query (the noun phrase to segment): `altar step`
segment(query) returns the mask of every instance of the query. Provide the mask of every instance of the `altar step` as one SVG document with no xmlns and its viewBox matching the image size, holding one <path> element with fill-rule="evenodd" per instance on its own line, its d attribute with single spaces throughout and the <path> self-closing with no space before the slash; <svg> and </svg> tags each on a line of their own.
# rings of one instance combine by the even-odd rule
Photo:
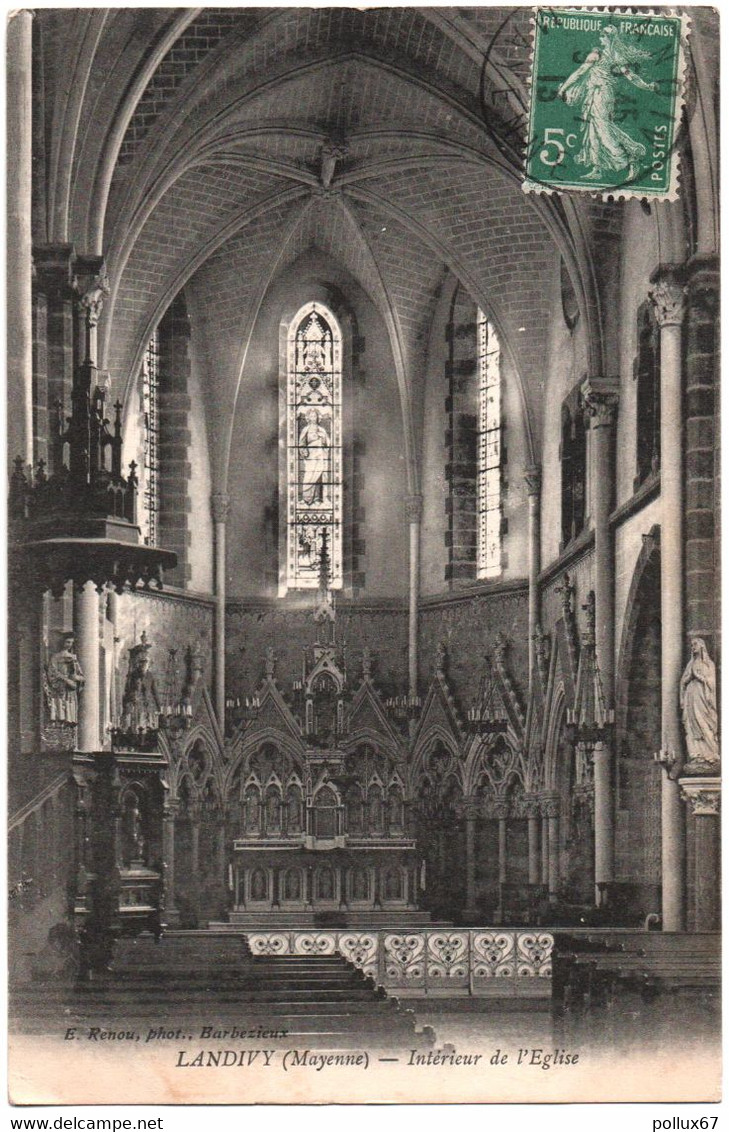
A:
<svg viewBox="0 0 729 1132">
<path fill-rule="evenodd" d="M 185 1049 L 193 1042 L 254 1042 L 257 1048 L 291 1048 L 304 1040 L 310 1048 L 423 1048 L 432 1044 L 434 1036 L 431 1030 L 416 1031 L 414 1017 L 341 956 L 310 956 L 252 957 L 243 935 L 183 931 L 163 936 L 158 943 L 150 936 L 117 940 L 112 970 L 75 986 L 53 983 L 24 985 L 13 990 L 10 1003 L 11 1028 L 17 1032 L 57 1035 L 70 1026 L 134 1031 L 145 1044 L 151 1029 L 184 1030 Z M 259 1028 L 280 1037 L 240 1037 Z M 211 1024 L 218 1036 L 203 1036 L 202 1027 Z M 239 1037 L 230 1037 L 234 1027 Z"/>
<path fill-rule="evenodd" d="M 429 911 L 404 910 L 348 911 L 326 913 L 309 911 L 243 912 L 230 912 L 228 922 L 210 922 L 209 929 L 216 932 L 248 930 L 255 931 L 282 930 L 346 930 L 350 928 L 357 928 L 362 930 L 391 928 L 401 930 L 420 928 L 452 926 L 448 921 L 433 921 Z"/>
</svg>

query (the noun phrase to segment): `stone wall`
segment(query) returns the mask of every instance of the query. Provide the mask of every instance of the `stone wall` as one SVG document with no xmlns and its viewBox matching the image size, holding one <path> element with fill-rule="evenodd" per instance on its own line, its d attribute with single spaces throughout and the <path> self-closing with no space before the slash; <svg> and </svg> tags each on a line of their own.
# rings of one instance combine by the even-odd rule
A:
<svg viewBox="0 0 729 1132">
<path fill-rule="evenodd" d="M 209 601 L 164 591 L 159 594 L 136 593 L 123 595 L 119 598 L 117 629 L 117 666 L 122 688 L 128 666 L 128 649 L 139 640 L 144 630 L 151 645 L 150 662 L 158 683 L 163 681 L 170 649 L 176 649 L 180 673 L 184 672 L 183 661 L 185 649 L 196 643 L 201 650 L 205 665 L 204 678 L 206 686 L 210 689 L 212 676 L 212 650 L 213 608 Z"/>
<path fill-rule="evenodd" d="M 260 683 L 263 676 L 267 649 L 272 648 L 277 656 L 276 677 L 282 688 L 289 689 L 292 681 L 301 678 L 303 649 L 310 649 L 316 638 L 312 598 L 305 604 L 301 601 L 297 607 L 285 602 L 228 602 L 226 614 L 226 662 L 227 686 L 231 695 L 249 695 Z M 375 682 L 385 695 L 406 692 L 408 619 L 406 610 L 399 602 L 356 606 L 342 602 L 337 607 L 337 640 L 342 651 L 350 681 L 356 685 L 360 678 L 362 650 L 371 649 Z"/>
<path fill-rule="evenodd" d="M 419 681 L 424 690 L 432 679 L 437 648 L 440 642 L 445 642 L 447 653 L 447 670 L 449 683 L 462 709 L 466 709 L 477 695 L 484 668 L 483 657 L 493 651 L 497 633 L 502 632 L 510 642 L 507 661 L 517 691 L 526 707 L 528 680 L 528 659 L 527 644 L 528 620 L 526 583 L 481 590 L 471 595 L 429 601 L 420 608 Z"/>
</svg>

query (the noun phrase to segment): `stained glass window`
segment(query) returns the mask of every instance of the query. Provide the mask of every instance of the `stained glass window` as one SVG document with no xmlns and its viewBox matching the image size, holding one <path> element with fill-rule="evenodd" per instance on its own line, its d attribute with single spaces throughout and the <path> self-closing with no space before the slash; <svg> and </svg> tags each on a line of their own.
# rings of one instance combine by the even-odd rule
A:
<svg viewBox="0 0 729 1132">
<path fill-rule="evenodd" d="M 485 314 L 479 309 L 477 316 L 478 386 L 477 473 L 477 578 L 497 577 L 501 572 L 501 384 L 500 345 L 497 334 Z"/>
<path fill-rule="evenodd" d="M 333 314 L 322 304 L 312 302 L 301 308 L 291 323 L 287 341 L 286 444 L 287 547 L 286 587 L 294 589 L 316 588 L 319 583 L 323 547 L 328 558 L 329 587 L 341 589 L 343 576 L 342 556 L 342 344 L 340 328 Z"/>
<path fill-rule="evenodd" d="M 142 368 L 143 457 L 142 482 L 142 505 L 140 517 L 140 524 L 145 545 L 156 546 L 159 485 L 158 443 L 159 437 L 158 405 L 159 365 L 158 333 L 156 329 L 147 345 Z"/>
</svg>

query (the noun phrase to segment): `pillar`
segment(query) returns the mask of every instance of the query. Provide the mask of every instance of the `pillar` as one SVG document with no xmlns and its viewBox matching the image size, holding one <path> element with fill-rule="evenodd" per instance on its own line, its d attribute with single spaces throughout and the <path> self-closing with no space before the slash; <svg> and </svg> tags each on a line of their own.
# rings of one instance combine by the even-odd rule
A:
<svg viewBox="0 0 729 1132">
<path fill-rule="evenodd" d="M 559 887 L 559 798 L 553 794 L 543 799 L 543 813 L 547 819 L 547 882 L 550 902 L 555 903 L 558 897 Z"/>
<path fill-rule="evenodd" d="M 499 885 L 506 883 L 508 874 L 507 855 L 507 833 L 508 805 L 505 803 L 497 803 L 496 811 L 498 820 L 498 873 Z"/>
<path fill-rule="evenodd" d="M 420 562 L 420 531 L 423 502 L 421 495 L 411 495 L 406 498 L 406 508 L 409 527 L 410 568 L 409 573 L 409 610 L 408 633 L 408 653 L 409 695 L 413 697 L 417 696 L 418 686 L 418 617 Z"/>
<path fill-rule="evenodd" d="M 465 857 L 466 905 L 463 912 L 464 916 L 472 919 L 477 915 L 475 879 L 475 849 L 476 825 L 478 810 L 475 800 L 467 799 L 464 813 L 465 827 Z"/>
<path fill-rule="evenodd" d="M 73 264 L 75 255 L 71 244 L 37 246 L 33 251 L 35 271 L 35 330 L 36 336 L 34 368 L 38 406 L 36 411 L 40 423 L 42 412 L 41 402 L 45 400 L 47 448 L 45 452 L 38 452 L 47 460 L 49 473 L 58 473 L 61 460 L 61 449 L 56 440 L 60 417 L 63 424 L 70 413 L 74 366 Z"/>
<path fill-rule="evenodd" d="M 547 812 L 543 805 L 541 813 L 541 868 L 540 877 L 542 886 L 548 886 L 549 876 L 549 831 Z"/>
<path fill-rule="evenodd" d="M 7 194 L 7 264 L 6 275 L 8 447 L 8 457 L 22 456 L 26 464 L 33 464 L 32 295 L 31 204 L 32 154 L 32 11 L 17 9 L 9 16 L 7 26 L 6 63 L 7 67 L 6 140 L 8 154 L 6 190 Z"/>
<path fill-rule="evenodd" d="M 720 560 L 718 508 L 720 493 L 720 424 L 715 386 L 718 379 L 718 337 L 717 333 L 719 276 L 717 256 L 694 256 L 687 265 L 687 306 L 685 324 L 685 507 L 686 604 L 684 629 L 687 636 L 700 636 L 718 662 L 720 651 Z"/>
<path fill-rule="evenodd" d="M 683 799 L 690 805 L 695 821 L 694 857 L 695 865 L 695 900 L 694 921 L 691 927 L 695 932 L 716 931 L 720 929 L 721 854 L 720 845 L 720 779 L 711 777 L 681 778 L 679 785 Z"/>
<path fill-rule="evenodd" d="M 614 497 L 615 469 L 615 429 L 618 401 L 617 380 L 592 378 L 583 383 L 582 392 L 591 422 L 592 458 L 591 493 L 591 507 L 595 538 L 594 573 L 595 617 L 595 650 L 606 710 L 611 711 L 614 706 L 615 609 L 614 604 L 614 548 L 609 519 Z M 599 887 L 614 880 L 614 816 L 612 736 L 604 738 L 595 748 L 595 873 L 596 896 L 600 891 Z"/>
<path fill-rule="evenodd" d="M 85 681 L 79 695 L 77 738 L 77 749 L 81 752 L 93 752 L 101 750 L 100 733 L 100 687 L 99 618 L 99 595 L 94 582 L 88 581 L 75 591 L 73 615 L 76 654 Z"/>
<path fill-rule="evenodd" d="M 683 664 L 684 601 L 683 580 L 683 545 L 684 541 L 681 343 L 685 301 L 685 289 L 674 268 L 661 268 L 653 277 L 654 286 L 650 294 L 660 328 L 661 388 L 661 743 L 660 760 L 663 766 L 661 803 L 662 821 L 662 918 L 664 931 L 679 931 L 685 928 L 685 825 L 678 784 L 671 775 L 682 757 L 679 688 Z"/>
<path fill-rule="evenodd" d="M 609 742 L 599 740 L 595 745 L 593 751 L 594 782 L 595 880 L 596 903 L 600 905 L 604 898 L 604 889 L 600 887 L 614 880 L 614 804 L 612 786 L 612 754 Z"/>
<path fill-rule="evenodd" d="M 165 918 L 168 923 L 179 918 L 175 903 L 175 820 L 178 810 L 178 805 L 176 801 L 170 800 L 165 803 L 163 811 L 162 839 L 163 883 L 163 903 Z"/>
<path fill-rule="evenodd" d="M 192 901 L 196 916 L 199 912 L 199 898 L 200 894 L 199 875 L 199 845 L 200 823 L 201 814 L 199 805 L 192 805 L 189 810 L 190 828 L 190 857 Z"/>
<path fill-rule="evenodd" d="M 527 821 L 528 843 L 528 884 L 537 886 L 540 882 L 539 835 L 539 815 L 538 802 L 534 799 L 527 799 Z"/>
<path fill-rule="evenodd" d="M 528 499 L 528 628 L 529 654 L 529 688 L 531 693 L 533 684 L 536 658 L 534 637 L 540 620 L 538 578 L 541 562 L 540 503 L 541 481 L 541 469 L 538 465 L 525 469 L 525 477 Z"/>
<path fill-rule="evenodd" d="M 219 725 L 223 730 L 225 725 L 225 610 L 226 588 L 226 524 L 230 507 L 230 497 L 225 493 L 219 492 L 212 495 L 211 502 L 214 526 L 214 581 L 215 601 L 214 624 L 214 701 Z"/>
</svg>

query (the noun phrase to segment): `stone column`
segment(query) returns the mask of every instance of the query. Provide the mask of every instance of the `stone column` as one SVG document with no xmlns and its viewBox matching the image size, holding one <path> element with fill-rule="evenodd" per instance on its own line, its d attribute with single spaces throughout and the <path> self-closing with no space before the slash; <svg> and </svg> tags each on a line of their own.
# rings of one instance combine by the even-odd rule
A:
<svg viewBox="0 0 729 1132">
<path fill-rule="evenodd" d="M 709 650 L 718 660 L 720 648 L 719 520 L 718 515 L 720 456 L 720 422 L 716 410 L 715 386 L 719 378 L 717 357 L 718 351 L 719 270 L 717 256 L 694 256 L 686 266 L 687 306 L 685 324 L 685 513 L 685 570 L 686 584 L 685 635 L 703 637 Z"/>
<path fill-rule="evenodd" d="M 599 667 L 607 708 L 612 708 L 614 703 L 614 566 L 613 542 L 609 522 L 613 499 L 615 476 L 615 429 L 618 401 L 618 380 L 590 378 L 582 386 L 582 393 L 592 424 L 592 463 L 591 506 L 595 537 L 595 639 L 597 663 Z"/>
<path fill-rule="evenodd" d="M 509 810 L 507 802 L 496 803 L 496 813 L 498 821 L 498 873 L 499 885 L 506 883 L 508 874 L 507 849 L 507 823 Z"/>
<path fill-rule="evenodd" d="M 475 880 L 475 849 L 476 823 L 478 815 L 478 806 L 475 799 L 470 798 L 466 800 L 464 811 L 465 833 L 465 859 L 466 903 L 463 913 L 464 917 L 474 920 L 477 914 Z"/>
<path fill-rule="evenodd" d="M 592 453 L 591 506 L 595 535 L 595 650 L 604 699 L 604 708 L 611 712 L 614 705 L 614 584 L 614 550 L 609 518 L 612 509 L 615 477 L 615 427 L 618 403 L 618 383 L 611 379 L 589 379 L 582 385 L 582 393 L 591 421 Z M 595 878 L 597 902 L 600 903 L 599 887 L 614 880 L 614 810 L 612 742 L 605 737 L 595 748 Z"/>
<path fill-rule="evenodd" d="M 603 898 L 601 886 L 611 882 L 614 878 L 614 804 L 612 784 L 613 764 L 611 747 L 607 741 L 599 740 L 593 748 L 594 786 L 595 882 L 596 904 L 601 905 Z"/>
<path fill-rule="evenodd" d="M 406 496 L 406 509 L 410 535 L 409 541 L 410 553 L 409 588 L 408 656 L 409 692 L 410 697 L 417 696 L 418 688 L 418 618 L 420 563 L 420 530 L 423 504 L 422 495 Z"/>
<path fill-rule="evenodd" d="M 101 750 L 100 733 L 100 668 L 99 605 L 100 597 L 94 582 L 89 581 L 75 591 L 73 612 L 76 655 L 84 678 L 84 683 L 79 695 L 77 738 L 77 749 L 81 752 L 93 752 Z"/>
<path fill-rule="evenodd" d="M 653 277 L 654 286 L 650 294 L 660 328 L 661 372 L 661 700 L 662 730 L 660 760 L 665 768 L 662 777 L 662 918 L 664 931 L 681 931 L 685 925 L 685 824 L 678 784 L 670 775 L 682 757 L 679 688 L 683 664 L 684 601 L 683 578 L 683 470 L 681 342 L 685 302 L 685 289 L 675 269 L 661 268 Z"/>
<path fill-rule="evenodd" d="M 167 800 L 163 809 L 162 842 L 163 892 L 163 903 L 165 915 L 165 919 L 168 923 L 175 922 L 180 918 L 175 903 L 175 821 L 179 806 L 177 800 Z"/>
<path fill-rule="evenodd" d="M 10 460 L 21 455 L 27 465 L 33 463 L 32 295 L 31 212 L 32 146 L 32 10 L 17 9 L 8 17 L 6 50 L 7 84 L 6 144 L 7 148 L 7 264 L 6 273 L 8 448 Z"/>
<path fill-rule="evenodd" d="M 541 562 L 540 500 L 541 484 L 541 468 L 535 465 L 525 469 L 525 479 L 528 497 L 528 629 L 529 651 L 529 688 L 531 693 L 534 678 L 536 658 L 534 636 L 540 620 L 538 578 Z"/>
<path fill-rule="evenodd" d="M 226 493 L 219 492 L 212 495 L 211 502 L 214 525 L 215 562 L 214 569 L 215 604 L 214 625 L 214 700 L 219 725 L 223 730 L 225 725 L 225 610 L 226 588 L 226 525 L 230 507 L 230 496 Z"/>
<path fill-rule="evenodd" d="M 539 808 L 538 801 L 533 798 L 527 798 L 526 802 L 527 808 L 528 852 L 528 884 L 537 886 L 540 882 L 539 835 Z"/>
<path fill-rule="evenodd" d="M 549 879 L 549 827 L 546 809 L 542 803 L 541 816 L 541 868 L 540 877 L 542 885 L 547 886 Z"/>
<path fill-rule="evenodd" d="M 45 400 L 47 451 L 48 468 L 51 473 L 58 473 L 61 460 L 61 447 L 57 439 L 59 423 L 65 424 L 65 418 L 70 414 L 74 367 L 74 313 L 73 270 L 74 250 L 71 244 L 34 247 L 36 326 L 36 338 L 34 366 L 38 406 L 36 410 L 39 422 L 43 416 L 41 402 Z"/>
<path fill-rule="evenodd" d="M 547 879 L 549 895 L 549 900 L 553 903 L 557 901 L 559 889 L 559 821 L 560 807 L 558 795 L 547 795 L 542 800 L 543 812 L 547 819 L 547 849 L 548 871 Z"/>
<path fill-rule="evenodd" d="M 697 932 L 718 931 L 721 925 L 720 908 L 721 871 L 720 830 L 720 805 L 721 783 L 719 778 L 708 777 L 680 778 L 679 783 L 682 797 L 690 804 L 695 820 L 694 858 L 695 862 L 695 906 L 693 930 Z"/>
<path fill-rule="evenodd" d="M 190 831 L 190 860 L 192 884 L 192 901 L 195 913 L 199 914 L 199 897 L 200 893 L 199 878 L 199 845 L 200 823 L 201 814 L 199 805 L 192 805 L 189 809 Z"/>
</svg>

